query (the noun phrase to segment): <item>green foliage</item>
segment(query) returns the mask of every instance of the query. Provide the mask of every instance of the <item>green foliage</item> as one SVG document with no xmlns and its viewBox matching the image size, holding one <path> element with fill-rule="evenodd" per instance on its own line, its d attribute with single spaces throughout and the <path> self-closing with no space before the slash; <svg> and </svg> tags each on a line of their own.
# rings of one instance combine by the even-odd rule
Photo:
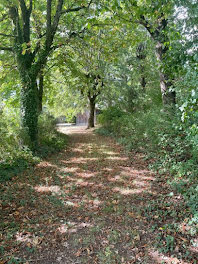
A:
<svg viewBox="0 0 198 264">
<path fill-rule="evenodd" d="M 103 111 L 103 112 L 99 117 L 99 121 L 102 126 L 109 132 L 116 136 L 119 141 L 125 145 L 128 150 L 131 150 L 135 148 L 144 152 L 148 149 L 155 151 L 156 145 L 160 142 L 161 138 L 161 133 L 165 126 L 167 130 L 171 125 L 169 116 L 165 113 L 159 108 L 154 109 L 144 112 L 140 111 L 132 114 L 124 112 L 114 107 Z"/>
<path fill-rule="evenodd" d="M 54 118 L 49 116 L 45 114 L 41 115 L 39 119 L 39 149 L 36 153 L 32 153 L 28 147 L 24 143 L 24 131 L 20 127 L 19 113 L 14 109 L 10 108 L 10 110 L 6 109 L 0 113 L 0 135 L 1 139 L 0 144 L 0 183 L 11 179 L 15 175 L 26 168 L 39 162 L 41 157 L 43 157 L 52 152 L 58 151 L 66 145 L 67 141 L 67 137 L 56 130 Z"/>
<path fill-rule="evenodd" d="M 125 145 L 126 149 L 130 151 L 137 151 L 145 153 L 147 158 L 151 158 L 156 161 L 150 164 L 151 168 L 161 174 L 167 174 L 170 176 L 169 183 L 176 191 L 182 194 L 192 215 L 191 224 L 195 230 L 198 223 L 198 217 L 197 213 L 198 207 L 198 196 L 197 183 L 198 185 L 197 172 L 198 168 L 197 163 L 197 144 L 198 146 L 197 137 L 198 133 L 195 124 L 192 125 L 194 118 L 190 118 L 191 127 L 188 122 L 186 123 L 181 123 L 181 114 L 178 110 L 174 115 L 170 112 L 165 112 L 158 107 L 156 108 L 150 109 L 145 112 L 140 111 L 132 114 L 126 113 L 123 115 L 117 110 L 108 109 L 104 111 L 99 120 L 103 126 L 97 131 L 104 135 L 111 135 L 115 137 L 117 141 Z M 170 251 L 174 242 L 171 237 L 167 237 L 167 251 Z"/>
<path fill-rule="evenodd" d="M 49 155 L 47 154 L 52 153 L 58 151 L 59 151 L 67 144 L 67 140 L 68 140 L 67 136 L 63 134 L 58 132 L 56 126 L 56 122 L 53 116 L 51 116 L 48 114 L 41 114 L 39 117 L 39 125 L 38 123 L 39 131 L 39 147 L 37 153 L 38 155 L 43 157 Z"/>
<path fill-rule="evenodd" d="M 120 121 L 122 124 L 122 119 L 125 115 L 125 114 L 120 108 L 116 107 L 111 107 L 103 111 L 103 113 L 98 116 L 98 122 L 110 133 L 112 132 L 117 133 L 118 128 L 119 130 L 119 125 Z"/>
<path fill-rule="evenodd" d="M 1 139 L 0 146 L 0 181 L 8 180 L 14 175 L 25 168 L 27 168 L 29 164 L 35 164 L 39 159 L 33 156 L 32 152 L 22 143 L 21 136 L 22 132 L 19 126 L 19 114 L 13 110 L 5 111 L 0 113 L 0 135 Z"/>
</svg>

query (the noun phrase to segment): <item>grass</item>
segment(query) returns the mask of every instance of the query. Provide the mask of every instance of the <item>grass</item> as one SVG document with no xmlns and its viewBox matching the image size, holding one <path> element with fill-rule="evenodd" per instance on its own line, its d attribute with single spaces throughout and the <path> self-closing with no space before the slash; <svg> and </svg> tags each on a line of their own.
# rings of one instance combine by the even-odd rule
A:
<svg viewBox="0 0 198 264">
<path fill-rule="evenodd" d="M 196 257 L 192 252 L 187 256 L 185 250 L 195 242 L 196 234 L 193 224 L 189 226 L 190 212 L 187 206 L 185 207 L 182 199 L 178 199 L 178 193 L 165 183 L 167 179 L 148 170 L 148 163 L 134 155 L 134 160 L 122 159 L 125 154 L 121 147 L 109 138 L 97 136 L 87 131 L 86 134 L 71 136 L 72 147 L 70 152 L 64 151 L 59 154 L 53 155 L 30 170 L 25 171 L 13 179 L 14 183 L 10 182 L 0 185 L 1 189 L 0 196 L 1 215 L 0 226 L 2 235 L 1 248 L 2 255 L 0 261 L 13 261 L 19 259 L 25 263 L 32 259 L 36 261 L 41 258 L 55 264 L 59 257 L 63 263 L 69 261 L 85 263 L 124 263 L 130 262 L 152 264 L 154 260 L 148 253 L 154 250 L 161 253 L 169 259 L 173 255 L 179 259 L 187 262 Z M 121 182 L 110 180 L 117 179 L 117 175 L 124 175 Z M 135 189 L 141 191 L 137 193 L 123 191 L 132 190 L 137 182 Z M 82 158 L 86 163 L 76 163 L 76 158 Z M 119 159 L 110 159 L 114 152 Z M 73 167 L 77 168 L 76 172 L 69 173 Z M 72 148 L 82 150 L 77 154 Z M 87 150 L 90 145 L 90 138 L 92 143 L 92 148 Z M 151 186 L 149 178 L 153 178 Z M 95 177 L 85 177 L 93 174 Z M 89 157 L 93 158 L 90 163 Z M 103 151 L 105 145 L 106 152 Z M 125 174 L 126 170 L 130 172 Z"/>
</svg>

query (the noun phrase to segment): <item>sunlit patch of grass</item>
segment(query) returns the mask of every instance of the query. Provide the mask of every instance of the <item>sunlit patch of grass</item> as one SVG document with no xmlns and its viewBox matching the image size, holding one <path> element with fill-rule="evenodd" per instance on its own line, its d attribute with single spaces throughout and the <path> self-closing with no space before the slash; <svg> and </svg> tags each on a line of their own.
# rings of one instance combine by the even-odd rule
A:
<svg viewBox="0 0 198 264">
<path fill-rule="evenodd" d="M 121 263 L 121 258 L 119 254 L 118 250 L 114 249 L 110 244 L 110 246 L 106 246 L 104 249 L 99 252 L 98 252 L 97 256 L 99 261 L 99 264 L 114 264 Z"/>
<path fill-rule="evenodd" d="M 150 255 L 156 263 L 172 264 L 177 264 L 181 263 L 188 264 L 192 264 L 192 263 L 196 264 L 196 260 L 195 260 L 192 262 L 184 261 L 186 262 L 180 262 L 180 260 L 176 257 L 170 256 L 172 257 L 168 256 L 167 256 L 163 254 L 158 251 L 154 251 L 154 250 L 149 252 Z"/>
<path fill-rule="evenodd" d="M 115 212 L 115 209 L 113 204 L 108 204 L 108 203 L 103 206 L 105 207 L 102 207 L 102 211 L 103 213 L 107 213 L 107 214 Z"/>
<path fill-rule="evenodd" d="M 74 173 L 78 170 L 80 169 L 77 167 L 72 167 L 74 166 L 70 167 L 61 167 L 60 169 L 60 173 L 66 174 L 65 173 L 67 174 L 68 172 L 68 177 L 69 176 L 73 176 Z M 70 174 L 71 172 L 71 175 L 69 175 Z"/>
<path fill-rule="evenodd" d="M 119 156 L 119 153 L 111 150 L 105 149 L 101 152 L 104 154 L 112 156 L 114 155 L 117 156 L 115 155 Z"/>
<path fill-rule="evenodd" d="M 37 186 L 33 188 L 35 189 L 35 190 L 40 193 L 50 193 L 57 194 L 61 194 L 61 190 L 59 186 Z"/>
<path fill-rule="evenodd" d="M 48 195 L 48 200 L 53 206 L 60 207 L 64 207 L 64 203 L 59 197 L 54 195 L 50 195 L 49 197 Z"/>
<path fill-rule="evenodd" d="M 85 171 L 87 172 L 80 172 L 76 173 L 76 177 L 81 177 L 82 178 L 89 179 L 95 177 L 96 177 L 96 172 L 89 172 Z"/>
<path fill-rule="evenodd" d="M 106 157 L 106 160 L 114 160 L 121 161 L 125 161 L 130 160 L 126 157 L 121 157 L 117 156 L 119 157 L 113 156 L 109 156 L 111 157 Z"/>
<path fill-rule="evenodd" d="M 140 189 L 140 188 L 137 189 L 133 188 L 135 189 L 123 188 L 116 187 L 114 188 L 113 189 L 114 192 L 118 192 L 123 195 L 127 195 L 125 196 L 130 195 L 137 194 L 141 193 L 145 191 L 144 189 Z"/>
</svg>

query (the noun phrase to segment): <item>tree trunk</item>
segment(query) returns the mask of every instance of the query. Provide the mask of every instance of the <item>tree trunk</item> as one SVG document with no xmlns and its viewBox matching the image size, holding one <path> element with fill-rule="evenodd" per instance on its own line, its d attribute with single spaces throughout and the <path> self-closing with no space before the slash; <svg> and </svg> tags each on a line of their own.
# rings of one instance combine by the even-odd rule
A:
<svg viewBox="0 0 198 264">
<path fill-rule="evenodd" d="M 139 62 L 140 75 L 141 75 L 140 83 L 142 87 L 143 92 L 145 92 L 146 84 L 145 71 L 145 67 L 144 65 L 146 57 L 145 46 L 145 44 L 144 43 L 140 43 L 137 48 L 136 52 L 136 56 Z"/>
<path fill-rule="evenodd" d="M 96 98 L 93 97 L 89 98 L 90 112 L 88 122 L 88 127 L 86 128 L 90 129 L 88 128 L 92 128 L 96 125 L 94 124 L 95 122 L 94 123 L 95 116 L 95 99 Z"/>
<path fill-rule="evenodd" d="M 156 45 L 155 49 L 157 58 L 159 63 L 159 67 L 165 70 L 163 66 L 164 61 L 165 59 L 165 55 L 168 50 L 168 47 L 163 45 L 165 44 L 163 43 L 168 42 L 167 36 L 164 32 L 166 29 L 168 25 L 168 19 L 166 19 L 163 13 L 159 17 L 157 23 L 157 28 L 153 28 L 153 27 L 146 19 L 143 14 L 141 17 L 140 23 L 147 29 L 154 41 L 155 41 Z M 172 81 L 170 81 L 167 74 L 160 70 L 159 72 L 160 76 L 160 85 L 162 97 L 162 99 L 164 107 L 170 106 L 172 107 L 175 105 L 176 101 L 176 93 L 168 90 L 172 86 Z"/>
<path fill-rule="evenodd" d="M 146 84 L 146 80 L 144 76 L 142 76 L 141 79 L 141 84 L 143 92 L 145 92 Z"/>
<path fill-rule="evenodd" d="M 42 70 L 39 77 L 38 92 L 38 113 L 41 114 L 43 109 L 43 103 L 42 105 L 43 99 L 43 92 L 44 80 L 44 76 Z"/>
<path fill-rule="evenodd" d="M 32 76 L 28 73 L 24 73 L 24 72 L 20 74 L 24 77 L 22 78 L 21 99 L 21 116 L 22 126 L 26 133 L 26 142 L 25 143 L 29 145 L 32 150 L 35 150 L 37 146 L 38 140 L 38 92 L 37 88 L 36 77 Z"/>
<path fill-rule="evenodd" d="M 171 91 L 169 91 L 169 87 L 170 88 L 172 84 L 171 82 L 165 74 L 160 70 L 159 75 L 160 73 L 160 86 L 162 97 L 162 101 L 164 106 L 171 106 L 175 105 L 176 101 L 176 93 Z M 166 52 L 166 50 L 163 46 L 163 44 L 162 44 L 158 41 L 157 45 L 156 46 L 156 55 L 160 65 L 160 67 L 163 62 L 163 57 Z"/>
<path fill-rule="evenodd" d="M 160 73 L 160 86 L 162 97 L 162 101 L 164 106 L 172 106 L 176 104 L 176 93 L 173 91 L 169 91 L 169 89 L 171 86 L 172 85 L 171 82 L 168 81 L 165 75 L 161 72 Z"/>
<path fill-rule="evenodd" d="M 27 136 L 26 138 L 27 143 L 32 150 L 35 150 L 37 146 L 38 136 L 38 113 L 42 108 L 43 80 L 41 77 L 41 89 L 38 90 L 36 81 L 40 72 L 46 65 L 48 56 L 52 50 L 52 46 L 62 12 L 64 0 L 57 0 L 56 11 L 52 12 L 52 0 L 47 0 L 46 24 L 45 45 L 40 45 L 40 39 L 37 43 L 35 48 L 33 48 L 31 37 L 33 31 L 35 35 L 35 29 L 32 29 L 32 22 L 31 17 L 33 9 L 33 0 L 28 1 L 29 5 L 27 7 L 25 0 L 20 0 L 15 3 L 8 3 L 9 13 L 9 17 L 12 19 L 14 40 L 12 49 L 16 55 L 17 61 L 17 67 L 20 75 L 22 87 L 21 88 L 21 116 L 22 126 L 26 132 Z M 53 23 L 52 20 L 52 14 L 53 12 Z"/>
<path fill-rule="evenodd" d="M 146 84 L 145 71 L 145 67 L 142 65 L 140 65 L 140 69 L 141 77 L 140 83 L 142 87 L 142 91 L 145 92 L 146 90 Z"/>
</svg>

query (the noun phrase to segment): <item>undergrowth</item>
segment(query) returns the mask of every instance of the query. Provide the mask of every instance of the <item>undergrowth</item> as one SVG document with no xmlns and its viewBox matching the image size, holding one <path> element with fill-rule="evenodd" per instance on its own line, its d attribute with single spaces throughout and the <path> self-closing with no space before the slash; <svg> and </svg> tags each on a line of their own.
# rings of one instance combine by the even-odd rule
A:
<svg viewBox="0 0 198 264">
<path fill-rule="evenodd" d="M 151 169 L 156 171 L 160 174 L 164 175 L 168 175 L 168 182 L 176 192 L 182 194 L 189 209 L 189 224 L 194 226 L 198 233 L 198 180 L 197 176 L 198 166 L 198 134 L 195 125 L 183 122 L 181 120 L 179 113 L 174 114 L 170 111 L 165 112 L 159 107 L 153 108 L 144 112 L 136 112 L 132 114 L 129 114 L 113 107 L 106 110 L 100 115 L 99 120 L 101 127 L 96 132 L 103 135 L 112 136 L 120 143 L 122 143 L 128 151 L 133 151 L 133 150 L 144 153 L 146 159 L 152 160 L 150 165 Z"/>
<path fill-rule="evenodd" d="M 42 114 L 39 118 L 39 145 L 37 150 L 34 154 L 26 145 L 24 139 L 24 134 L 20 127 L 20 122 L 18 113 L 14 111 L 9 111 L 9 113 L 3 112 L 0 113 L 0 139 L 1 137 L 0 146 L 0 182 L 4 182 L 11 179 L 11 178 L 30 166 L 37 164 L 41 159 L 54 152 L 59 151 L 66 145 L 67 141 L 67 136 L 60 133 L 56 130 L 55 122 L 54 119 L 46 114 Z"/>
</svg>

